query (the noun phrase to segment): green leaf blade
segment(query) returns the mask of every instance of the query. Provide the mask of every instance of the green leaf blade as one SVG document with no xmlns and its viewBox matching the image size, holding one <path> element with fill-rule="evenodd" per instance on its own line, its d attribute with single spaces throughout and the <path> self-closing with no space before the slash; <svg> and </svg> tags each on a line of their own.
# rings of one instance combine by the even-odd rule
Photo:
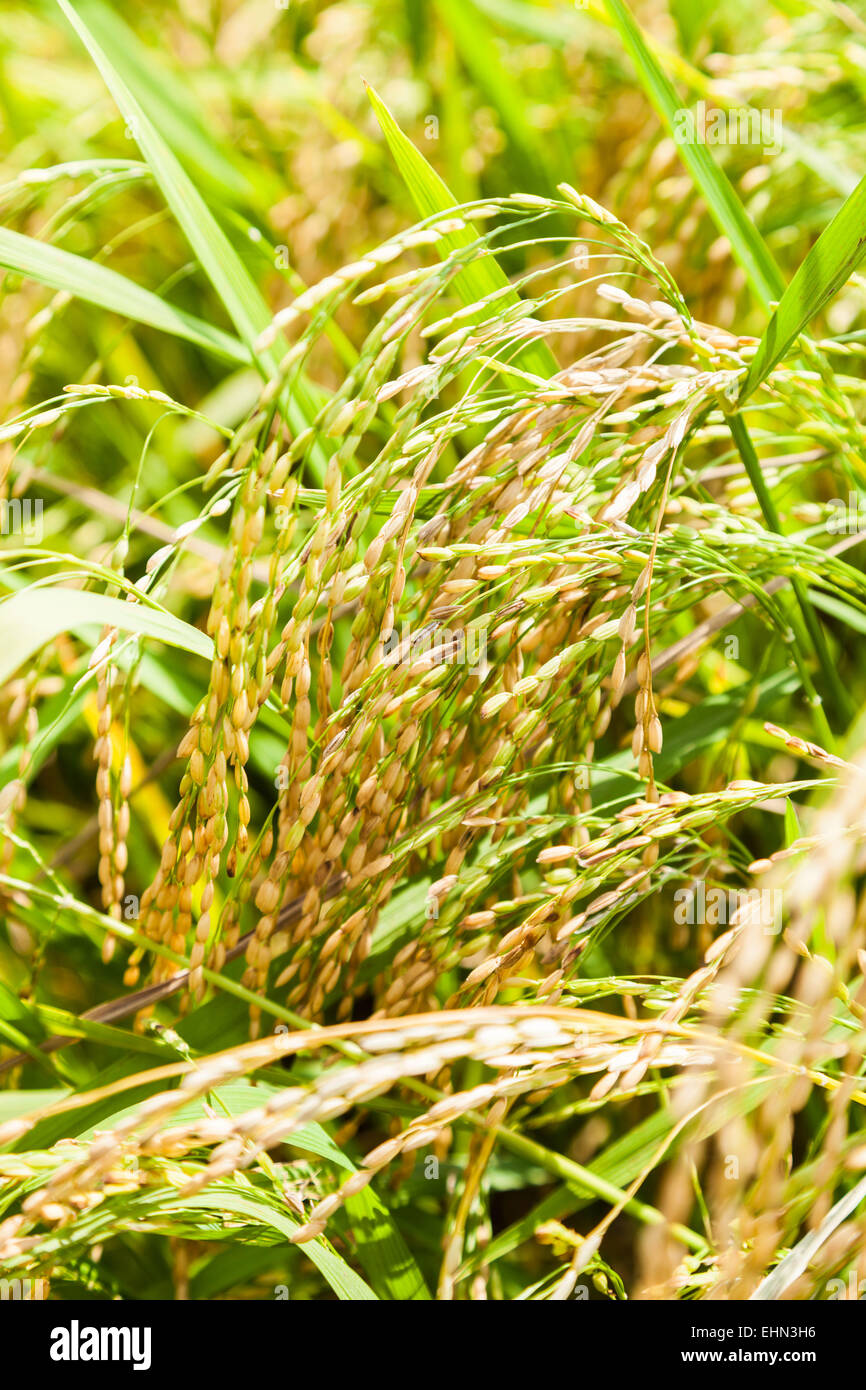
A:
<svg viewBox="0 0 866 1390">
<path fill-rule="evenodd" d="M 82 625 L 108 625 L 154 638 L 206 659 L 212 659 L 213 645 L 210 638 L 196 628 L 160 609 L 129 603 L 111 596 L 56 586 L 30 589 L 17 594 L 0 604 L 0 682 L 5 681 L 44 644 L 64 632 Z"/>
</svg>

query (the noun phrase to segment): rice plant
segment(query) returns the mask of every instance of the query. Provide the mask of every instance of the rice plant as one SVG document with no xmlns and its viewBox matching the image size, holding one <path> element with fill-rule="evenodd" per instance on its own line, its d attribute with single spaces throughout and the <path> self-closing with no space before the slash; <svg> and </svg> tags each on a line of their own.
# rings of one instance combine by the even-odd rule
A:
<svg viewBox="0 0 866 1390">
<path fill-rule="evenodd" d="M 148 4 L 130 19 L 104 0 L 22 4 L 1 43 L 3 325 L 0 874 L 0 1269 L 53 1299 L 820 1300 L 856 1297 L 866 1274 L 864 779 L 864 343 L 864 20 L 845 4 L 589 2 L 578 7 L 513 0 Z"/>
</svg>

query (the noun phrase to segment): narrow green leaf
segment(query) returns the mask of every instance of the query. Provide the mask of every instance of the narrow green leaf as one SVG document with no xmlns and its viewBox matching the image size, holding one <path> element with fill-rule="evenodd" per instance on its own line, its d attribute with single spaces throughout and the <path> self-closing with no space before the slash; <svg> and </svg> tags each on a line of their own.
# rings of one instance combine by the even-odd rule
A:
<svg viewBox="0 0 866 1390">
<path fill-rule="evenodd" d="M 739 394 L 741 402 L 757 387 L 812 316 L 851 272 L 850 234 L 856 215 L 852 213 L 822 275 L 806 274 L 804 269 L 857 195 L 856 189 L 799 270 L 787 292 L 779 271 L 760 234 L 744 210 L 729 180 L 714 160 L 706 144 L 692 140 L 689 130 L 690 113 L 680 106 L 677 93 L 647 45 L 624 0 L 604 0 L 607 10 L 634 62 L 647 95 L 679 146 L 680 154 L 719 229 L 726 235 L 755 292 L 766 308 L 781 298 Z M 735 414 L 728 421 L 768 526 L 780 534 L 778 516 L 742 419 Z M 791 581 L 806 629 L 838 708 L 844 709 L 843 697 L 819 623 L 798 580 Z M 831 732 L 803 661 L 803 644 L 798 640 L 794 650 L 820 740 L 832 743 Z M 787 309 L 780 323 L 782 304 Z"/>
<path fill-rule="evenodd" d="M 56 586 L 38 589 L 34 588 L 17 594 L 0 604 L 0 682 L 7 680 L 18 668 L 46 643 L 62 633 L 83 625 L 110 625 L 156 639 L 210 660 L 213 650 L 211 639 L 197 629 L 161 609 L 126 602 L 115 597 Z"/>
<path fill-rule="evenodd" d="M 266 199 L 278 196 L 278 184 L 271 172 L 256 166 L 219 144 L 202 118 L 193 93 L 151 48 L 146 48 L 120 15 L 102 0 L 79 0 L 78 9 L 90 32 L 106 52 L 110 52 L 117 71 L 130 88 L 138 92 L 151 118 L 167 142 L 192 170 L 226 198 L 238 203 L 251 200 L 260 192 Z"/>
<path fill-rule="evenodd" d="M 866 254 L 866 177 L 864 177 L 844 203 L 802 262 L 784 293 L 763 335 L 742 387 L 739 401 L 747 400 L 767 377 L 798 336 L 844 285 Z"/>
<path fill-rule="evenodd" d="M 402 131 L 387 107 L 371 86 L 367 85 L 368 95 L 398 169 L 421 216 L 426 218 L 455 209 L 458 205 L 447 186 Z M 471 305 L 498 293 L 497 307 L 510 307 L 519 303 L 519 298 L 493 255 L 487 254 L 477 258 L 460 270 L 454 281 L 454 287 L 464 304 Z M 514 360 L 521 368 L 543 378 L 549 378 L 558 371 L 557 361 L 545 343 L 535 343 L 520 349 Z M 443 255 L 471 246 L 478 240 L 479 234 L 472 226 L 443 235 L 439 243 Z M 475 317 L 475 322 L 483 322 L 490 315 L 482 308 Z"/>
<path fill-rule="evenodd" d="M 159 1041 L 149 1035 L 141 1035 L 75 1015 L 64 1009 L 36 1002 L 21 1002 L 4 983 L 0 980 L 0 1012 L 5 1020 L 15 1022 L 30 1041 L 38 1045 L 47 1035 L 56 1034 L 71 1038 L 82 1039 L 121 1050 L 137 1052 L 165 1059 L 165 1049 Z"/>
<path fill-rule="evenodd" d="M 223 1239 L 227 1217 L 242 1217 L 249 1227 L 277 1233 L 288 1243 L 300 1224 L 285 1213 L 259 1189 L 251 1187 L 240 1190 L 233 1184 L 224 1181 L 184 1199 L 167 1186 L 111 1198 L 79 1216 L 73 1223 L 44 1235 L 40 1241 L 40 1255 L 64 1252 L 110 1239 L 126 1221 L 137 1222 L 145 1221 L 153 1228 L 177 1229 L 186 1213 L 199 1212 L 215 1214 L 195 1233 L 196 1239 Z M 303 1253 L 319 1270 L 341 1300 L 358 1301 L 378 1301 L 375 1294 L 366 1282 L 331 1245 L 323 1235 L 303 1244 Z"/>
<path fill-rule="evenodd" d="M 706 144 L 689 142 L 681 138 L 684 109 L 673 86 L 645 41 L 624 0 L 604 0 L 611 18 L 634 62 L 646 94 L 677 143 L 680 155 L 707 204 L 710 213 L 718 228 L 730 241 L 732 250 L 760 301 L 766 306 L 781 296 L 784 286 L 780 273 L 758 230 L 745 211 L 731 183 L 715 161 Z"/>
<path fill-rule="evenodd" d="M 482 13 L 501 27 L 562 50 L 571 49 L 581 42 L 587 20 L 598 20 L 612 28 L 612 17 L 603 8 L 604 0 L 585 0 L 579 9 L 547 9 L 525 0 L 464 0 L 465 4 Z M 741 93 L 734 93 L 722 82 L 716 81 L 687 59 L 677 48 L 666 46 L 649 33 L 646 37 L 647 45 L 658 61 L 692 92 L 724 110 L 742 109 L 745 103 Z M 858 181 L 855 176 L 820 147 L 788 126 L 782 126 L 780 143 L 799 163 L 816 174 L 833 189 L 846 197 Z M 695 32 L 703 32 L 703 14 L 696 17 L 695 0 L 672 0 L 684 13 L 689 11 Z"/>
<path fill-rule="evenodd" d="M 180 337 L 233 362 L 247 364 L 251 355 L 238 340 L 205 322 L 179 309 L 115 271 L 72 253 L 4 228 L 0 228 L 0 267 L 109 310 L 125 317 Z"/>
<path fill-rule="evenodd" d="M 427 1301 L 431 1296 L 418 1266 L 384 1204 L 368 1186 L 346 1200 L 346 1209 L 358 1247 L 358 1256 L 374 1288 L 380 1297 L 396 1301 Z"/>
<path fill-rule="evenodd" d="M 784 827 L 785 832 L 784 841 L 786 847 L 790 847 L 800 837 L 801 831 L 795 805 L 790 798 L 787 798 L 785 804 Z"/>
<path fill-rule="evenodd" d="M 263 376 L 275 375 L 280 357 L 273 349 L 256 353 L 256 340 L 273 319 L 257 287 L 188 175 L 145 111 L 143 105 L 124 80 L 105 48 L 98 42 L 69 0 L 56 0 L 93 59 L 132 132 L 168 204 L 247 348 L 260 366 Z M 290 425 L 296 433 L 306 428 L 316 411 L 315 401 L 308 385 L 300 377 L 294 385 L 292 398 L 285 403 Z"/>
<path fill-rule="evenodd" d="M 832 752 L 834 740 L 823 706 L 805 662 L 805 652 L 810 640 L 818 658 L 826 686 L 831 693 L 838 713 L 847 710 L 848 699 L 826 644 L 823 631 L 809 601 L 805 584 L 799 576 L 792 574 L 790 583 L 800 614 L 794 608 L 789 609 L 795 639 L 792 645 L 792 655 L 799 672 L 819 741 Z M 769 530 L 782 535 L 781 522 L 742 413 L 736 412 L 729 416 L 729 427 Z"/>
<path fill-rule="evenodd" d="M 127 123 L 167 202 L 246 345 L 251 351 L 255 339 L 269 323 L 271 317 L 257 289 L 199 193 L 133 93 L 119 74 L 117 67 L 68 0 L 58 0 L 58 4 L 76 31 L 93 59 Z"/>
<path fill-rule="evenodd" d="M 253 1191 L 241 1195 L 224 1184 L 175 1203 L 174 1210 L 212 1210 L 223 1216 L 226 1212 L 245 1216 L 261 1225 L 271 1227 L 289 1240 L 300 1225 Z M 378 1301 L 372 1289 L 333 1248 L 324 1236 L 303 1243 L 303 1252 L 316 1266 L 341 1300 L 362 1301 Z"/>
</svg>

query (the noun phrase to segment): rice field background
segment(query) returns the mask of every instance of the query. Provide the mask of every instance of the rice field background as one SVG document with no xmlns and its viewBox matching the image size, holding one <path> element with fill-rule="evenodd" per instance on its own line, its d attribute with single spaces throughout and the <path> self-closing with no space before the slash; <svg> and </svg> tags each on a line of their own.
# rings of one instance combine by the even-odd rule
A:
<svg viewBox="0 0 866 1390">
<path fill-rule="evenodd" d="M 10 1 L 0 26 L 0 781 L 0 1269 L 2 1288 L 52 1300 L 856 1300 L 866 1285 L 866 777 L 865 452 L 866 10 L 834 0 L 401 0 Z"/>
</svg>

